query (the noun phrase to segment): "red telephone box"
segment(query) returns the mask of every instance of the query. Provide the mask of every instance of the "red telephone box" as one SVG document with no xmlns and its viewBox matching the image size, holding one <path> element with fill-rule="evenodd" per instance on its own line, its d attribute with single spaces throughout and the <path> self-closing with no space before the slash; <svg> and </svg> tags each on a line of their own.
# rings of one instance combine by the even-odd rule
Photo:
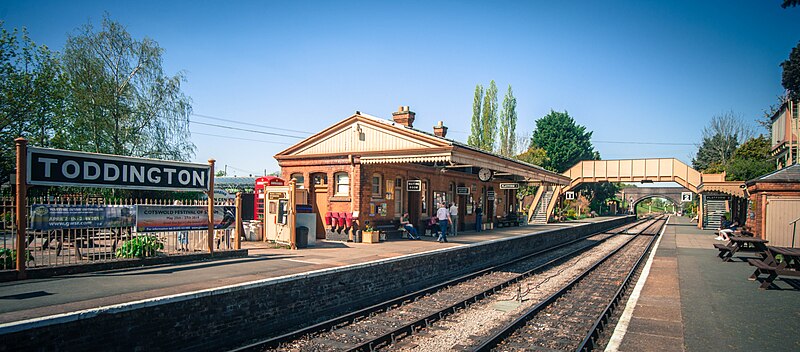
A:
<svg viewBox="0 0 800 352">
<path fill-rule="evenodd" d="M 255 196 L 254 209 L 255 219 L 259 220 L 263 220 L 264 216 L 265 197 L 264 186 L 285 186 L 285 181 L 279 177 L 273 176 L 263 176 L 257 178 L 255 182 Z"/>
</svg>

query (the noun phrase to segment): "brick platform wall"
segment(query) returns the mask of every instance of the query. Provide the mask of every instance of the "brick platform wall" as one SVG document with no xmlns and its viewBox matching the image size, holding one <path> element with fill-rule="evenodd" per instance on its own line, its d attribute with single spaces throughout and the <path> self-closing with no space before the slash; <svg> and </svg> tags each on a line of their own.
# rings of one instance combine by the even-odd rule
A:
<svg viewBox="0 0 800 352">
<path fill-rule="evenodd" d="M 632 216 L 569 228 L 562 228 L 532 235 L 496 240 L 356 265 L 343 268 L 335 268 L 219 289 L 89 311 L 14 325 L 0 326 L 0 351 L 56 350 L 63 351 L 101 350 L 108 351 L 139 350 L 144 351 L 161 350 L 208 351 L 228 349 L 328 319 L 347 311 L 363 308 L 422 288 L 429 285 L 576 239 L 587 234 L 604 230 L 632 221 Z"/>
</svg>

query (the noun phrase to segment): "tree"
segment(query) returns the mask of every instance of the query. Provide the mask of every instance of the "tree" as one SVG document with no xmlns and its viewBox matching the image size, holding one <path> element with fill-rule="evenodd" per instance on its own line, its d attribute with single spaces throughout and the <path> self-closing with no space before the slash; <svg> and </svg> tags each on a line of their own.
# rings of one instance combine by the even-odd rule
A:
<svg viewBox="0 0 800 352">
<path fill-rule="evenodd" d="M 596 158 L 591 141 L 592 131 L 587 132 L 585 126 L 577 125 L 572 117 L 566 112 L 556 112 L 551 110 L 549 114 L 536 121 L 536 127 L 531 138 L 531 147 L 545 149 L 548 159 L 541 165 L 550 170 L 561 173 L 581 160 L 591 160 Z"/>
<path fill-rule="evenodd" d="M 100 31 L 95 31 L 91 24 L 84 25 L 77 34 L 68 38 L 63 58 L 65 74 L 69 80 L 68 113 L 65 131 L 80 131 L 80 133 L 66 133 L 57 136 L 69 149 L 164 159 L 187 160 L 193 156 L 195 147 L 189 138 L 188 116 L 191 112 L 190 100 L 181 90 L 181 83 L 186 82 L 182 72 L 170 77 L 162 69 L 162 55 L 164 51 L 154 40 L 146 38 L 139 40 L 133 38 L 120 23 L 114 21 L 105 16 Z"/>
<path fill-rule="evenodd" d="M 514 97 L 511 85 L 510 84 L 504 97 L 502 110 L 500 114 L 500 147 L 499 154 L 507 157 L 511 157 L 515 154 L 516 148 L 516 125 L 517 121 L 516 102 L 516 98 Z"/>
<path fill-rule="evenodd" d="M 541 165 L 545 164 L 549 160 L 547 156 L 547 152 L 541 148 L 531 147 L 526 151 L 516 156 L 516 159 L 530 164 L 537 165 Z"/>
<path fill-rule="evenodd" d="M 793 48 L 787 60 L 781 63 L 781 66 L 783 70 L 782 77 L 782 85 L 788 92 L 789 98 L 793 101 L 800 102 L 800 40 L 797 46 Z M 796 6 L 797 1 L 793 6 Z"/>
<path fill-rule="evenodd" d="M 785 8 L 792 7 L 800 5 L 800 0 L 783 0 L 781 7 L 785 9 Z"/>
<path fill-rule="evenodd" d="M 473 102 L 473 113 L 471 123 L 471 133 L 467 141 L 468 145 L 480 148 L 483 144 L 483 138 L 481 122 L 481 104 L 483 96 L 483 88 L 481 84 L 476 85 Z"/>
<path fill-rule="evenodd" d="M 700 171 L 710 173 L 723 171 L 728 164 L 732 156 L 738 145 L 751 138 L 753 134 L 752 128 L 746 124 L 743 120 L 732 112 L 729 112 L 713 116 L 708 126 L 704 127 L 702 133 L 703 139 L 695 158 L 692 163 L 694 168 Z"/>
<path fill-rule="evenodd" d="M 0 33 L 0 142 L 2 146 L 0 150 L 0 178 L 6 178 L 14 167 L 15 147 L 14 139 L 18 137 L 26 137 L 31 145 L 47 147 L 51 146 L 51 140 L 60 124 L 56 121 L 62 116 L 65 84 L 61 75 L 61 68 L 57 55 L 43 45 L 39 46 L 29 38 L 26 29 L 8 31 L 3 27 Z"/>
<path fill-rule="evenodd" d="M 481 119 L 482 137 L 482 143 L 479 147 L 480 149 L 491 152 L 494 150 L 494 144 L 497 128 L 497 88 L 494 80 L 491 80 L 489 87 L 486 91 L 483 102 Z"/>
<path fill-rule="evenodd" d="M 734 153 L 731 161 L 726 168 L 726 179 L 730 181 L 746 181 L 771 172 L 775 169 L 774 161 L 770 154 L 770 142 L 765 136 L 761 135 L 744 142 Z"/>
</svg>

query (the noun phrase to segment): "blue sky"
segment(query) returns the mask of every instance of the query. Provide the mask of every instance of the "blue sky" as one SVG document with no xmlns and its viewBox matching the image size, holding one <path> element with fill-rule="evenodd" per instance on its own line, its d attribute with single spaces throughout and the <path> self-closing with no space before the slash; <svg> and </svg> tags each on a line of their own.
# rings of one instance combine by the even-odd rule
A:
<svg viewBox="0 0 800 352">
<path fill-rule="evenodd" d="M 757 1 L 632 1 L 578 2 L 528 1 L 319 1 L 251 2 L 69 1 L 0 1 L 0 18 L 7 28 L 27 26 L 33 40 L 60 51 L 70 33 L 90 20 L 97 27 L 105 11 L 137 38 L 150 37 L 163 46 L 166 73 L 186 72 L 184 92 L 192 98 L 194 113 L 244 123 L 238 124 L 196 116 L 191 120 L 303 137 L 309 134 L 253 126 L 257 125 L 314 133 L 360 110 L 386 119 L 401 105 L 408 105 L 417 113 L 416 128 L 430 130 L 440 119 L 450 128 L 448 137 L 464 142 L 468 136 L 474 87 L 494 79 L 499 87 L 499 102 L 510 83 L 518 100 L 518 134 L 530 134 L 537 120 L 552 110 L 566 111 L 593 132 L 594 145 L 604 159 L 659 157 L 675 157 L 689 163 L 697 148 L 693 145 L 622 144 L 606 142 L 699 143 L 701 128 L 716 114 L 731 111 L 752 122 L 782 93 L 780 64 L 800 39 L 800 8 L 780 9 L 780 0 Z M 219 170 L 227 165 L 229 174 L 246 175 L 279 170 L 272 156 L 300 139 L 267 135 L 192 124 L 193 142 L 197 145 L 196 162 L 216 158 Z"/>
</svg>

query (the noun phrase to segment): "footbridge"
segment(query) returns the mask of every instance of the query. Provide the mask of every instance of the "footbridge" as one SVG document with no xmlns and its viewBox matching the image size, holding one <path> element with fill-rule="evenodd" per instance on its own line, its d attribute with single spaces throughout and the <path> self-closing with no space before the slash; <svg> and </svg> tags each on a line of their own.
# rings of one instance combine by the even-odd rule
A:
<svg viewBox="0 0 800 352">
<path fill-rule="evenodd" d="M 529 222 L 538 223 L 549 221 L 557 203 L 561 201 L 565 193 L 574 189 L 581 184 L 592 182 L 616 182 L 637 183 L 674 182 L 683 187 L 670 192 L 659 187 L 639 187 L 637 192 L 641 192 L 635 203 L 646 198 L 657 196 L 662 192 L 664 197 L 680 204 L 680 192 L 693 192 L 700 201 L 698 212 L 703 221 L 698 221 L 698 227 L 718 226 L 720 215 L 728 211 L 741 219 L 743 224 L 747 201 L 746 189 L 743 181 L 725 181 L 725 174 L 704 174 L 674 158 L 649 158 L 647 159 L 601 160 L 588 160 L 579 162 L 562 174 L 571 179 L 569 185 L 544 184 L 537 193 L 528 214 Z"/>
</svg>

